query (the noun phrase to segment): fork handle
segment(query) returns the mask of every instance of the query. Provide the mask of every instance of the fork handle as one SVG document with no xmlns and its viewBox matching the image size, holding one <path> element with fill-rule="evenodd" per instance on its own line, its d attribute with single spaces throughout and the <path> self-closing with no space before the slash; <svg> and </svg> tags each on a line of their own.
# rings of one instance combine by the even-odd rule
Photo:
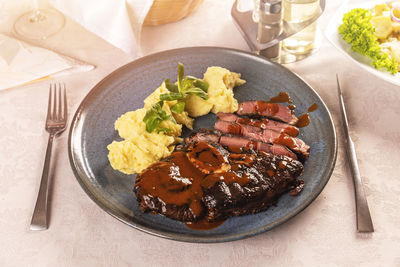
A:
<svg viewBox="0 0 400 267">
<path fill-rule="evenodd" d="M 44 230 L 48 229 L 48 215 L 47 211 L 48 201 L 48 185 L 50 165 L 51 157 L 52 147 L 54 136 L 53 134 L 50 134 L 49 137 L 46 153 L 43 170 L 37 199 L 30 226 L 30 230 Z"/>
</svg>

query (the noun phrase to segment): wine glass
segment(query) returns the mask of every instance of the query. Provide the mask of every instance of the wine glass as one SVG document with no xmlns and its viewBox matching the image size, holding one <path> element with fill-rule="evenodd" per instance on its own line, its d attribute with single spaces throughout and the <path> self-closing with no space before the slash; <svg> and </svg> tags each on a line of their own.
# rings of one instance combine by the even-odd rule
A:
<svg viewBox="0 0 400 267">
<path fill-rule="evenodd" d="M 25 38 L 38 40 L 47 38 L 59 32 L 63 27 L 65 23 L 65 19 L 64 15 L 60 12 L 53 8 L 39 8 L 38 0 L 33 1 L 34 6 L 33 10 L 21 15 L 14 24 L 14 32 L 19 36 Z"/>
</svg>

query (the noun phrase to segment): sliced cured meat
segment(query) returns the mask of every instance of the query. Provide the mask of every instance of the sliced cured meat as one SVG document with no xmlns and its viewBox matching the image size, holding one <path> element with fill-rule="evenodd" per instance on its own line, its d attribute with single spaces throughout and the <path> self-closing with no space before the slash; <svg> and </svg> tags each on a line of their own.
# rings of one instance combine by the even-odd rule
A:
<svg viewBox="0 0 400 267">
<path fill-rule="evenodd" d="M 303 159 L 307 159 L 309 155 L 310 147 L 302 140 L 298 138 L 289 136 L 289 135 L 281 133 L 266 129 L 264 130 L 260 128 L 252 126 L 234 122 L 230 122 L 219 120 L 218 119 L 214 126 L 215 129 L 227 134 L 243 136 L 256 141 L 260 141 L 266 143 L 277 144 L 286 146 L 293 151 L 301 155 Z"/>
<path fill-rule="evenodd" d="M 220 136 L 223 134 L 219 131 L 209 129 L 205 128 L 202 128 L 198 130 L 192 133 L 191 133 L 189 137 L 185 138 L 185 142 L 186 144 L 190 143 L 204 141 L 202 142 L 213 143 L 219 143 Z"/>
<path fill-rule="evenodd" d="M 247 101 L 239 104 L 237 113 L 240 115 L 255 116 L 262 116 L 285 122 L 291 125 L 295 125 L 297 123 L 298 119 L 292 112 L 288 107 L 279 104 L 262 101 Z"/>
<path fill-rule="evenodd" d="M 239 123 L 253 126 L 258 127 L 262 129 L 267 129 L 275 131 L 280 133 L 284 133 L 289 135 L 295 137 L 297 136 L 299 132 L 298 128 L 292 125 L 278 121 L 273 120 L 264 118 L 254 119 L 255 118 L 241 117 L 232 113 L 226 113 L 220 112 L 215 115 L 217 115 L 219 119 L 226 121 L 235 122 Z"/>
<path fill-rule="evenodd" d="M 273 154 L 286 156 L 296 160 L 298 159 L 297 155 L 291 151 L 285 146 L 277 144 L 268 144 L 260 141 L 256 141 L 240 136 L 224 134 L 219 131 L 215 130 L 204 129 L 200 129 L 199 131 L 192 133 L 190 137 L 186 138 L 185 142 L 187 143 L 197 142 L 201 141 L 209 143 L 219 143 L 230 151 L 232 152 L 241 153 L 245 152 L 249 150 L 255 150 Z"/>
<path fill-rule="evenodd" d="M 277 155 L 281 155 L 289 157 L 297 160 L 296 154 L 291 151 L 284 146 L 277 144 L 268 144 L 263 142 L 250 140 L 250 139 L 234 136 L 222 135 L 219 142 L 221 145 L 227 147 L 231 151 L 246 151 L 246 149 L 252 149 L 258 151 L 260 151 Z"/>
</svg>

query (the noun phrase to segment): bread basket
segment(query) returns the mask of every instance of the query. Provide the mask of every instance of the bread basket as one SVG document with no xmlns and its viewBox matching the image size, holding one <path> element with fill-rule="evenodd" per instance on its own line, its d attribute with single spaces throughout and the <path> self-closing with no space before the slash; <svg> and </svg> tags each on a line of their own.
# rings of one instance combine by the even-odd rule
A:
<svg viewBox="0 0 400 267">
<path fill-rule="evenodd" d="M 146 17 L 144 21 L 144 26 L 154 26 L 168 23 L 177 21 L 187 16 L 193 12 L 204 0 L 154 0 L 154 2 Z"/>
</svg>

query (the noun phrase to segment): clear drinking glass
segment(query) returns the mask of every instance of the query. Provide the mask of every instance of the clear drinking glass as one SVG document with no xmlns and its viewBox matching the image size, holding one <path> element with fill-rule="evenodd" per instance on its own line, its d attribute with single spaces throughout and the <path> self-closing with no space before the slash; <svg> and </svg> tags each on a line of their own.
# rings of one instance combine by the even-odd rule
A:
<svg viewBox="0 0 400 267">
<path fill-rule="evenodd" d="M 14 29 L 15 33 L 21 37 L 31 39 L 45 39 L 57 33 L 62 29 L 65 24 L 65 19 L 64 15 L 60 12 L 53 8 L 39 8 L 38 0 L 33 0 L 34 9 L 22 15 L 18 18 L 14 24 Z"/>
<path fill-rule="evenodd" d="M 298 23 L 309 19 L 313 17 L 318 13 L 319 7 L 319 0 L 283 0 L 283 19 L 288 22 Z M 282 47 L 287 51 L 294 54 L 305 54 L 310 52 L 314 47 L 314 43 L 316 35 L 317 27 L 317 21 L 316 21 L 305 28 L 301 31 L 286 39 L 282 43 Z"/>
</svg>

